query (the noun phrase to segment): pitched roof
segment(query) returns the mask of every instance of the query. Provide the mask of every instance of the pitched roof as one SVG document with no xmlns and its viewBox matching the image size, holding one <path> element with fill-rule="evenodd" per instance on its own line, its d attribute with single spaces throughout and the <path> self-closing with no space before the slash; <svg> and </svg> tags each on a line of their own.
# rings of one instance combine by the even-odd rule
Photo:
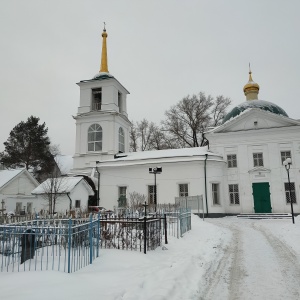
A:
<svg viewBox="0 0 300 300">
<path fill-rule="evenodd" d="M 14 170 L 0 170 L 0 188 L 1 188 L 11 180 L 23 171 L 25 170 L 23 169 L 18 169 Z"/>
<path fill-rule="evenodd" d="M 165 158 L 184 157 L 199 156 L 203 156 L 206 154 L 213 155 L 217 155 L 213 153 L 208 151 L 207 147 L 194 147 L 192 148 L 168 149 L 162 150 L 145 151 L 133 152 L 131 152 L 122 154 L 118 154 L 117 157 L 118 160 L 142 160 L 146 159 Z"/>
<path fill-rule="evenodd" d="M 32 194 L 43 194 L 53 192 L 51 193 L 64 194 L 70 193 L 82 180 L 83 183 L 86 187 L 89 192 L 89 195 L 93 195 L 94 193 L 92 189 L 81 176 L 77 176 L 75 177 L 66 177 L 50 178 L 45 181 L 32 191 Z"/>
</svg>

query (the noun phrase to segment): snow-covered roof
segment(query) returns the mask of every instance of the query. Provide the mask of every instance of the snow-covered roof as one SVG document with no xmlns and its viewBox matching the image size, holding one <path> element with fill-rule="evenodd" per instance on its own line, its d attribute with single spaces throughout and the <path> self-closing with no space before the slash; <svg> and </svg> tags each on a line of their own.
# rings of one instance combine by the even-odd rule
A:
<svg viewBox="0 0 300 300">
<path fill-rule="evenodd" d="M 118 167 L 135 165 L 156 164 L 168 163 L 189 162 L 202 160 L 206 160 L 206 154 L 208 155 L 207 158 L 209 160 L 219 161 L 223 161 L 222 156 L 209 151 L 207 147 L 196 147 L 192 148 L 172 149 L 135 152 L 123 153 L 118 154 L 116 159 L 101 161 L 98 167 Z"/>
<path fill-rule="evenodd" d="M 68 174 L 73 167 L 73 157 L 70 155 L 57 155 L 55 158 L 55 160 L 59 169 L 60 169 L 61 174 L 64 175 Z"/>
<path fill-rule="evenodd" d="M 15 170 L 0 170 L 0 188 L 2 187 L 11 180 L 23 171 L 25 169 L 17 169 Z"/>
<path fill-rule="evenodd" d="M 109 73 L 105 72 L 100 72 L 96 74 L 93 78 L 94 79 L 103 79 L 110 78 L 114 78 L 114 76 Z"/>
<path fill-rule="evenodd" d="M 207 147 L 206 146 L 204 147 L 199 147 L 187 148 L 175 149 L 157 150 L 149 151 L 131 152 L 117 155 L 117 160 L 122 160 L 126 161 L 131 160 L 143 160 L 159 158 L 167 158 L 182 157 L 201 156 L 205 156 L 205 154 L 214 155 L 218 155 L 208 151 Z"/>
<path fill-rule="evenodd" d="M 92 189 L 85 181 L 82 176 L 77 176 L 75 177 L 68 177 L 50 178 L 45 181 L 32 191 L 32 194 L 43 194 L 51 192 L 51 186 L 55 186 L 55 188 L 52 188 L 52 192 L 54 192 L 60 194 L 65 194 L 69 193 L 82 181 L 86 184 L 90 195 L 94 195 Z"/>
<path fill-rule="evenodd" d="M 293 119 L 289 117 L 279 114 L 274 114 L 274 113 L 267 110 L 265 110 L 257 108 L 252 108 L 250 107 L 240 112 L 239 114 L 232 117 L 222 124 L 207 131 L 205 133 L 209 134 L 210 133 L 215 133 L 223 131 L 226 128 L 237 122 L 238 122 L 239 119 L 244 117 L 255 112 L 260 114 L 262 118 L 263 117 L 271 117 L 275 120 L 281 120 L 281 122 L 285 122 L 287 124 L 284 126 L 299 126 L 300 124 L 299 120 Z"/>
<path fill-rule="evenodd" d="M 248 100 L 236 106 L 225 116 L 223 120 L 223 124 L 231 119 L 236 117 L 242 113 L 244 111 L 253 108 L 261 109 L 269 112 L 287 117 L 288 117 L 287 113 L 280 107 L 277 105 L 271 102 L 263 100 L 252 100 L 250 101 Z"/>
</svg>

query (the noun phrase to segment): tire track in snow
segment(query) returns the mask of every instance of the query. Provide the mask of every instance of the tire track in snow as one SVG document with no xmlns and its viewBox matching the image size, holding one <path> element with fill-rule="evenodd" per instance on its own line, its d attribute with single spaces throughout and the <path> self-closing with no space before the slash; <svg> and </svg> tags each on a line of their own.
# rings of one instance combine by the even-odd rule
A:
<svg viewBox="0 0 300 300">
<path fill-rule="evenodd" d="M 241 231 L 238 226 L 231 224 L 225 224 L 222 222 L 214 221 L 213 223 L 221 227 L 229 229 L 232 233 L 232 239 L 229 244 L 224 250 L 224 256 L 211 264 L 206 273 L 207 285 L 200 299 L 206 300 L 229 299 L 235 300 L 239 298 L 240 283 L 245 273 L 242 263 L 243 249 L 242 244 Z"/>
<path fill-rule="evenodd" d="M 281 274 L 284 279 L 286 290 L 286 295 L 285 299 L 300 299 L 300 289 L 299 285 L 300 281 L 300 267 L 298 259 L 296 253 L 289 247 L 284 243 L 277 237 L 270 233 L 269 231 L 258 224 L 253 223 L 252 227 L 263 235 L 273 249 L 277 258 L 280 269 Z"/>
</svg>

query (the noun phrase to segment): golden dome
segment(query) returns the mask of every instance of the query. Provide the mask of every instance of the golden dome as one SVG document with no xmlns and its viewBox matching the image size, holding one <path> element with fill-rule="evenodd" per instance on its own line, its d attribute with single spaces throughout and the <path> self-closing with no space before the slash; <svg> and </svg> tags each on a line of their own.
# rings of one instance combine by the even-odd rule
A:
<svg viewBox="0 0 300 300">
<path fill-rule="evenodd" d="M 252 92 L 256 92 L 258 94 L 260 88 L 258 84 L 253 81 L 251 73 L 253 72 L 249 71 L 249 79 L 248 83 L 244 86 L 243 90 L 245 94 L 245 95 Z"/>
</svg>

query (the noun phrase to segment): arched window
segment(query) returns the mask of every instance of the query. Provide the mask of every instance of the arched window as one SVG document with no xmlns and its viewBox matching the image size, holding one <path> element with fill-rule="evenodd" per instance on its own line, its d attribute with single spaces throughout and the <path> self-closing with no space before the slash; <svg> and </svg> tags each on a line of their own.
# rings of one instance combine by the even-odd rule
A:
<svg viewBox="0 0 300 300">
<path fill-rule="evenodd" d="M 98 124 L 94 124 L 90 126 L 88 130 L 88 151 L 101 151 L 102 149 L 102 127 Z"/>
<path fill-rule="evenodd" d="M 122 129 L 120 126 L 119 131 L 119 152 L 120 152 L 124 153 L 125 151 L 125 139 L 123 127 Z"/>
</svg>

